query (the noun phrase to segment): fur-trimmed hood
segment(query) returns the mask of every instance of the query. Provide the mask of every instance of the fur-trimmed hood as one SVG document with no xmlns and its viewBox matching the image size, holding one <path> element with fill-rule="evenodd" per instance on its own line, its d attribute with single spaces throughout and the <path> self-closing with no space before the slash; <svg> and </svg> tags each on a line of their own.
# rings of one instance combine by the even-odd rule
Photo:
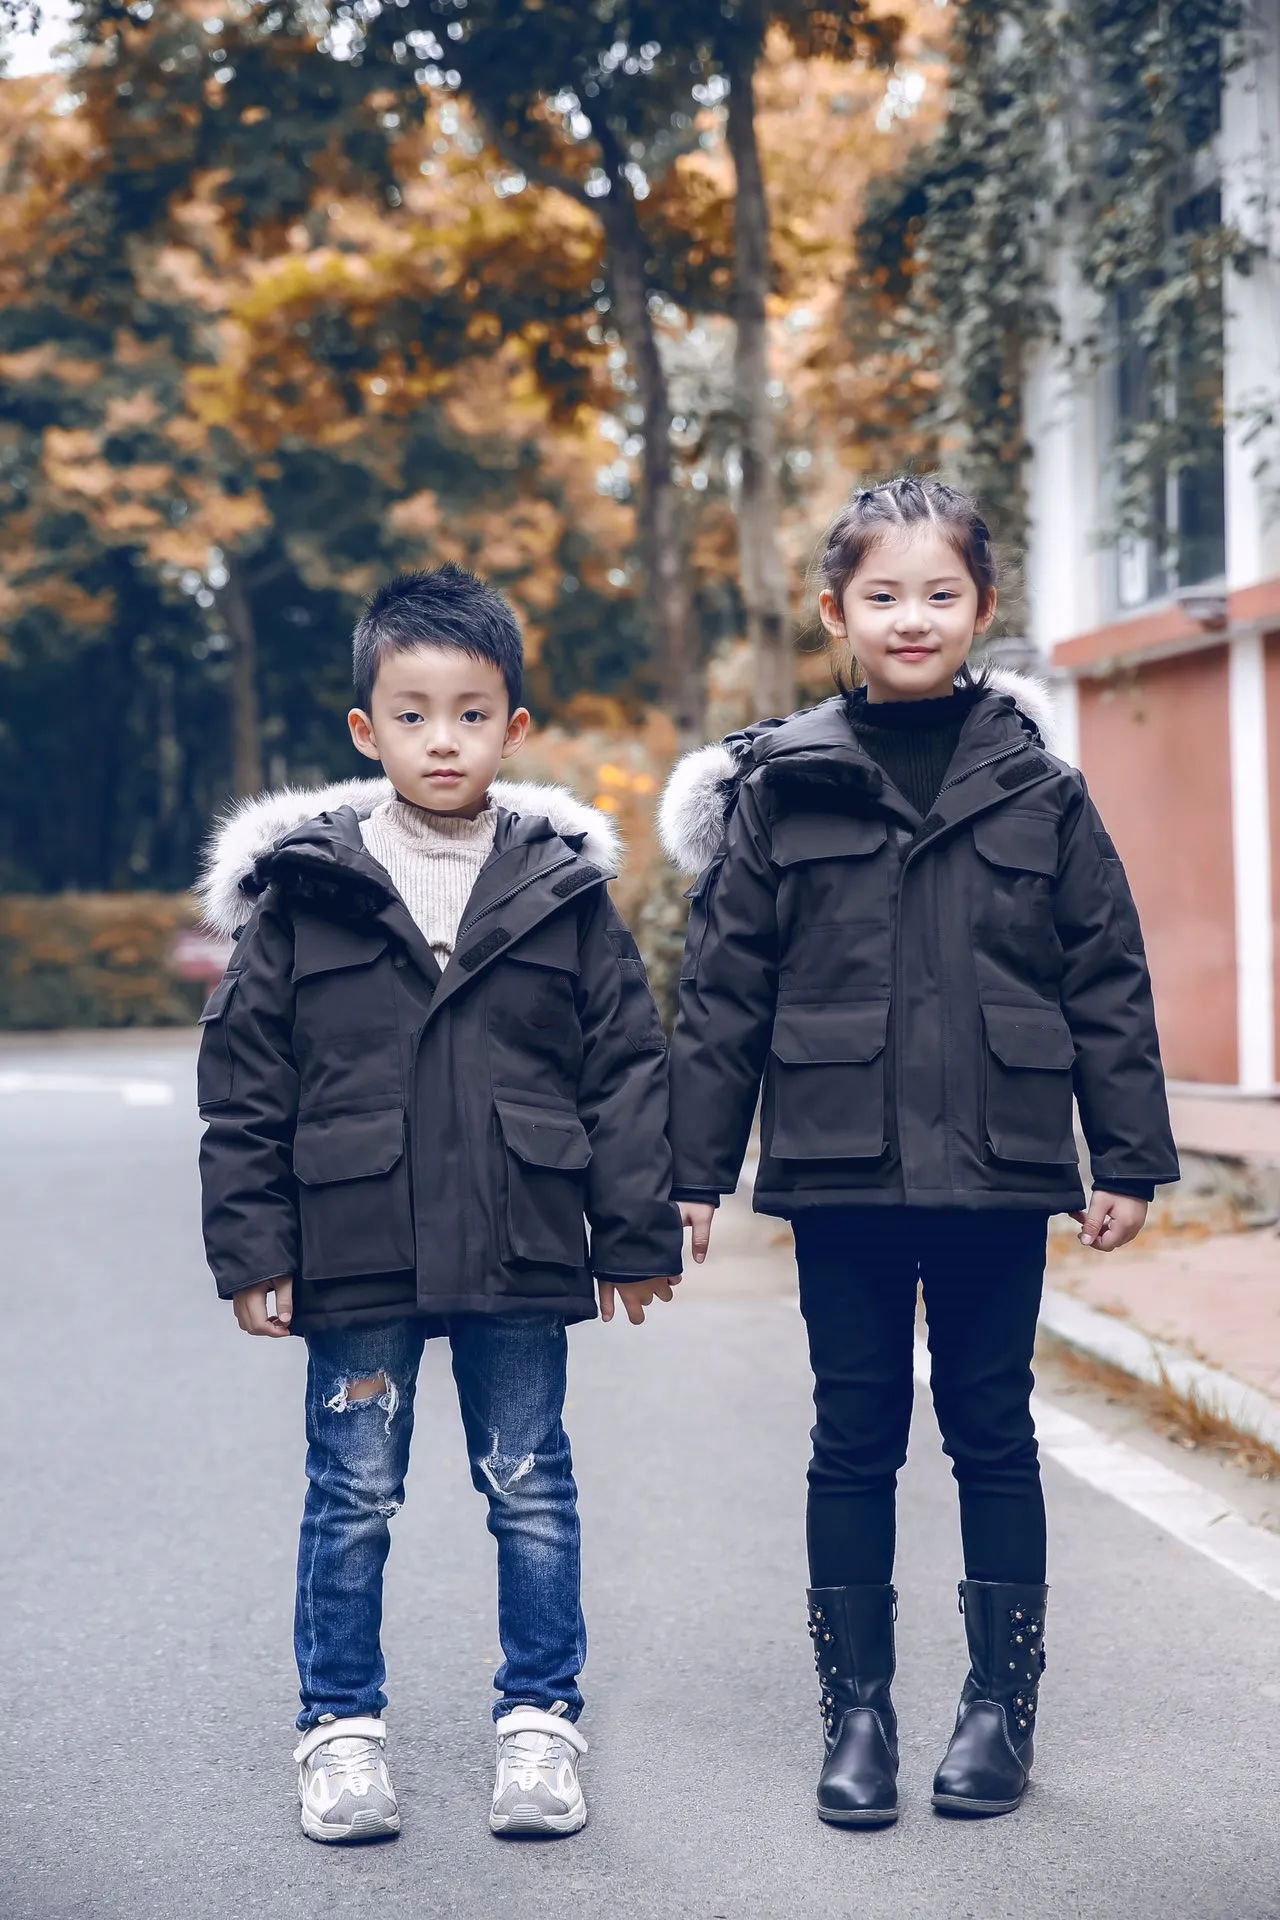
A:
<svg viewBox="0 0 1280 1920">
<path fill-rule="evenodd" d="M 684 873 L 700 873 L 717 853 L 733 789 L 753 765 L 755 742 L 789 723 L 776 721 L 689 752 L 677 763 L 667 783 L 658 810 L 659 837 L 670 862 Z M 1059 753 L 1060 740 L 1052 694 L 1044 681 L 1006 667 L 994 666 L 988 669 L 983 682 L 986 692 L 1009 699 L 1027 731 L 1051 754 Z"/>
<path fill-rule="evenodd" d="M 239 803 L 215 829 L 208 843 L 196 888 L 205 925 L 224 936 L 235 933 L 251 916 L 257 894 L 252 885 L 257 863 L 287 835 L 317 817 L 349 806 L 361 820 L 394 794 L 389 780 L 355 778 L 312 789 L 286 788 Z M 495 781 L 490 790 L 494 804 L 512 814 L 546 819 L 557 834 L 574 844 L 591 862 L 613 875 L 620 869 L 622 850 L 620 837 L 612 821 L 598 809 L 579 800 L 566 788 L 548 784 Z"/>
</svg>

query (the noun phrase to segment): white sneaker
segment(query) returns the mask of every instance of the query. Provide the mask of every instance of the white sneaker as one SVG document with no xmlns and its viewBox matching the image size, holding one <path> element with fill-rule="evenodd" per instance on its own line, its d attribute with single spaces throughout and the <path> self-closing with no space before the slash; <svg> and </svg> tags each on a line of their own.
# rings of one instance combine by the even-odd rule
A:
<svg viewBox="0 0 1280 1920">
<path fill-rule="evenodd" d="M 318 1725 L 304 1735 L 293 1756 L 299 1767 L 298 1785 L 302 1830 L 311 1839 L 322 1842 L 351 1842 L 399 1833 L 399 1810 L 384 1758 L 385 1724 L 375 1716 L 358 1716 Z"/>
<path fill-rule="evenodd" d="M 566 1835 L 580 1830 L 587 1820 L 586 1806 L 578 1775 L 578 1760 L 587 1750 L 587 1740 L 562 1716 L 563 1706 L 552 1713 L 521 1705 L 496 1723 L 497 1761 L 490 1827 L 495 1834 Z"/>
</svg>

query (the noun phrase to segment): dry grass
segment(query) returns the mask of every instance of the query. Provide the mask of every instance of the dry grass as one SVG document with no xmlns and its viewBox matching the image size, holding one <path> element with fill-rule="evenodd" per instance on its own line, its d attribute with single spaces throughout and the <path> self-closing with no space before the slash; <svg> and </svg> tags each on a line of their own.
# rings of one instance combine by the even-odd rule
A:
<svg viewBox="0 0 1280 1920">
<path fill-rule="evenodd" d="M 1143 1382 L 1120 1368 L 1042 1332 L 1041 1337 L 1064 1372 L 1082 1384 L 1100 1389 L 1112 1400 L 1139 1409 L 1153 1428 L 1189 1451 L 1206 1451 L 1227 1459 L 1252 1476 L 1265 1481 L 1280 1480 L 1280 1450 L 1240 1430 L 1229 1419 L 1205 1402 L 1194 1389 L 1185 1393 L 1172 1382 L 1162 1365 L 1159 1384 Z"/>
</svg>

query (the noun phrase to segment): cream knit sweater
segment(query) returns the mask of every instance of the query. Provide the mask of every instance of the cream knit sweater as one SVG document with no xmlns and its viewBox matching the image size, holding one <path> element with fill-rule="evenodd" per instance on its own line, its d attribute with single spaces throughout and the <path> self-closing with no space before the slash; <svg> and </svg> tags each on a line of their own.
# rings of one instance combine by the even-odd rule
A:
<svg viewBox="0 0 1280 1920">
<path fill-rule="evenodd" d="M 492 804 L 473 820 L 433 814 L 396 796 L 378 805 L 360 824 L 365 848 L 387 871 L 443 970 L 453 950 L 461 920 L 478 875 L 493 846 L 498 816 Z"/>
</svg>

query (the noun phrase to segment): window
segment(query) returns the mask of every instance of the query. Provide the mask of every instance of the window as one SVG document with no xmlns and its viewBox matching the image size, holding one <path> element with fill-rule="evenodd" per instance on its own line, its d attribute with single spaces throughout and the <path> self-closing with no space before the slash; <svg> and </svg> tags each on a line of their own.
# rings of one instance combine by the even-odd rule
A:
<svg viewBox="0 0 1280 1920">
<path fill-rule="evenodd" d="M 1222 416 L 1222 318 L 1220 301 L 1212 314 L 1188 314 L 1173 366 L 1161 373 L 1139 331 L 1144 299 L 1138 289 L 1123 289 L 1113 305 L 1115 349 L 1112 389 L 1113 448 L 1150 449 L 1135 484 L 1128 487 L 1130 516 L 1136 507 L 1142 530 L 1121 533 L 1115 545 L 1114 593 L 1117 606 L 1125 610 L 1221 576 L 1225 569 L 1224 463 Z M 1196 236 L 1218 226 L 1221 196 L 1215 186 L 1188 196 L 1175 210 L 1172 226 L 1176 253 L 1195 245 Z M 1111 483 L 1114 490 L 1120 484 L 1119 461 L 1113 451 Z"/>
</svg>

